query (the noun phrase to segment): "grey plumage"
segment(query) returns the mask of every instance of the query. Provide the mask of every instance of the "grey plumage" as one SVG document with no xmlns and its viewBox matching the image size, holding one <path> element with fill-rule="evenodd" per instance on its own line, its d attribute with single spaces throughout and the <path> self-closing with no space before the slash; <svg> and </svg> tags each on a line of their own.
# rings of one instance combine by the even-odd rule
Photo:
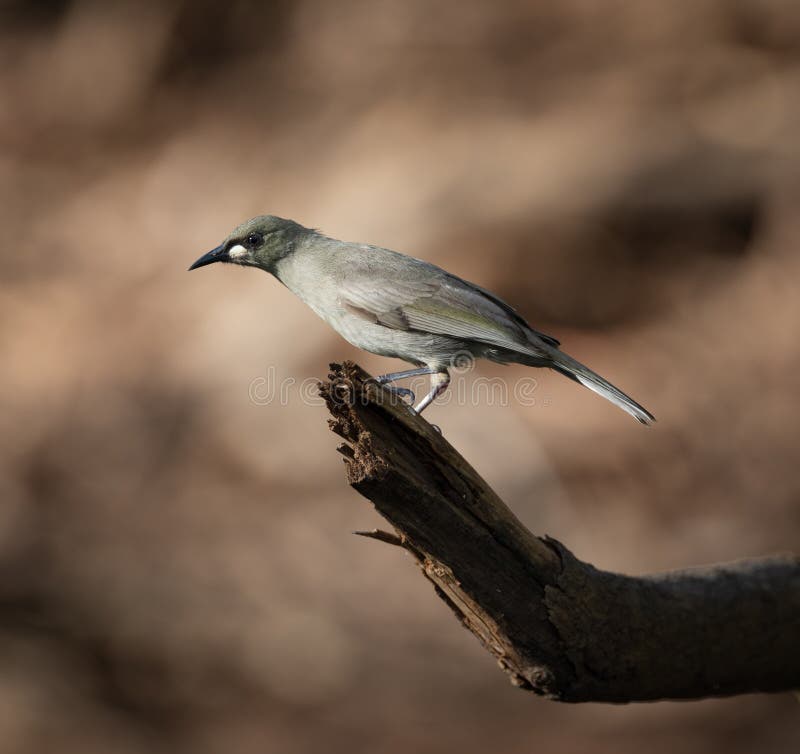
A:
<svg viewBox="0 0 800 754">
<path fill-rule="evenodd" d="M 372 353 L 403 359 L 434 375 L 432 390 L 416 408 L 421 412 L 447 385 L 449 367 L 466 355 L 502 363 L 519 363 L 536 367 L 548 367 L 589 388 L 647 425 L 655 419 L 646 409 L 597 374 L 560 350 L 559 340 L 531 328 L 515 310 L 492 293 L 427 262 L 379 247 L 336 240 L 291 221 L 271 216 L 258 216 L 236 228 L 221 245 L 199 259 L 190 269 L 220 261 L 258 267 L 272 273 L 350 343 Z M 398 376 L 387 375 L 382 381 L 391 382 Z"/>
</svg>

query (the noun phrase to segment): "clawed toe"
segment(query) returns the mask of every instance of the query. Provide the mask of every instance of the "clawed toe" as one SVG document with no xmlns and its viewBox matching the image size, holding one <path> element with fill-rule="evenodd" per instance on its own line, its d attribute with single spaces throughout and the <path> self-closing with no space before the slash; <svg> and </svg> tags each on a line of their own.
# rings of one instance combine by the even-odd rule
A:
<svg viewBox="0 0 800 754">
<path fill-rule="evenodd" d="M 400 399 L 407 398 L 409 403 L 413 404 L 416 399 L 415 393 L 411 389 L 406 388 L 384 385 L 384 389 L 389 391 Z"/>
</svg>

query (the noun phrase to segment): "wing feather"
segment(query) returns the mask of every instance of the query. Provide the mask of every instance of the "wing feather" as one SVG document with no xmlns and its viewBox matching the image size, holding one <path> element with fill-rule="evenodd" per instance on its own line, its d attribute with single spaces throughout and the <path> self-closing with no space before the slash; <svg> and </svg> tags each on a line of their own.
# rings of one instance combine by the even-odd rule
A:
<svg viewBox="0 0 800 754">
<path fill-rule="evenodd" d="M 536 344 L 530 336 L 537 336 L 551 345 L 557 345 L 559 341 L 532 330 L 513 309 L 489 292 L 429 265 L 425 265 L 416 276 L 409 276 L 409 270 L 391 280 L 379 275 L 349 275 L 340 284 L 340 301 L 345 308 L 359 316 L 392 329 L 439 334 L 467 340 L 472 340 L 516 351 L 529 352 L 536 350 Z"/>
</svg>

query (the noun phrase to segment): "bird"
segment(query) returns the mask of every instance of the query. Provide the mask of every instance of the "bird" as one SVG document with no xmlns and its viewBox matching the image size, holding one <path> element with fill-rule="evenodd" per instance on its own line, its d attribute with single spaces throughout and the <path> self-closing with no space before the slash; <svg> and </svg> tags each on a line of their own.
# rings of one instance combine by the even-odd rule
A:
<svg viewBox="0 0 800 754">
<path fill-rule="evenodd" d="M 416 366 L 412 369 L 381 375 L 375 379 L 398 395 L 416 400 L 412 391 L 390 384 L 417 375 L 430 375 L 430 390 L 412 409 L 420 414 L 449 387 L 451 370 L 465 356 L 505 364 L 514 363 L 549 368 L 590 389 L 646 425 L 656 421 L 652 413 L 595 372 L 561 350 L 559 340 L 532 328 L 514 308 L 485 288 L 465 280 L 429 262 L 374 245 L 337 240 L 294 221 L 271 215 L 260 215 L 237 226 L 220 245 L 198 258 L 188 269 L 193 270 L 218 262 L 258 268 L 272 274 L 353 346 L 378 355 L 397 358 Z"/>
</svg>

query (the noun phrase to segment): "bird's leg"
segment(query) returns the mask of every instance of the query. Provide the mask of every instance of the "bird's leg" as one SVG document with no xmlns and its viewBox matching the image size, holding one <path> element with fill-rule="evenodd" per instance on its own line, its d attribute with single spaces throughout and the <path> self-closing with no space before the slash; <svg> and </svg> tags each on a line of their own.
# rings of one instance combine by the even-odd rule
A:
<svg viewBox="0 0 800 754">
<path fill-rule="evenodd" d="M 436 370 L 429 367 L 421 367 L 419 368 L 386 374 L 376 377 L 375 380 L 380 384 L 386 384 L 410 377 L 422 375 L 434 374 Z"/>
<path fill-rule="evenodd" d="M 383 375 L 375 377 L 375 381 L 379 384 L 386 386 L 385 388 L 395 395 L 401 398 L 407 397 L 412 405 L 415 400 L 415 393 L 408 388 L 396 387 L 387 384 L 392 382 L 410 377 L 422 375 L 433 374 L 434 370 L 428 367 L 422 367 Z"/>
<path fill-rule="evenodd" d="M 448 371 L 437 371 L 431 370 L 431 390 L 419 403 L 414 409 L 419 415 L 427 407 L 442 393 L 446 390 L 450 382 L 450 377 Z"/>
</svg>

